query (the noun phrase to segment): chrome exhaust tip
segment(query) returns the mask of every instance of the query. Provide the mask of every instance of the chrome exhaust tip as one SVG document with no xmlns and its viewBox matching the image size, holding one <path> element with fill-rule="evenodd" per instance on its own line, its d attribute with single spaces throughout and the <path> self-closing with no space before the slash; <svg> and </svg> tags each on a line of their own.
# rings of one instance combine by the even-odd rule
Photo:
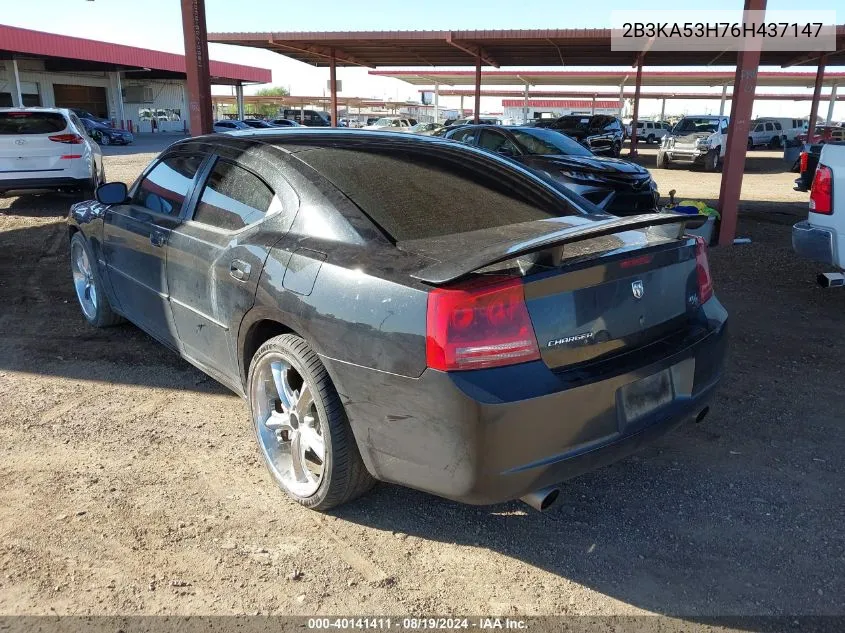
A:
<svg viewBox="0 0 845 633">
<path fill-rule="evenodd" d="M 560 489 L 555 485 L 532 492 L 524 496 L 519 499 L 539 512 L 546 511 L 554 505 L 558 499 L 560 494 Z"/>
<path fill-rule="evenodd" d="M 817 281 L 820 286 L 824 288 L 840 287 L 845 286 L 845 274 L 841 273 L 823 273 L 818 275 Z"/>
</svg>

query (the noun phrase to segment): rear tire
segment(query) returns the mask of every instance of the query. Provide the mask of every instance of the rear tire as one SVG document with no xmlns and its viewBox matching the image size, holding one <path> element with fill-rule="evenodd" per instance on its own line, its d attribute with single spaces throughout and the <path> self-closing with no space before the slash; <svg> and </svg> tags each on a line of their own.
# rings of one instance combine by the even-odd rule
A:
<svg viewBox="0 0 845 633">
<path fill-rule="evenodd" d="M 101 133 L 100 138 L 100 145 L 104 146 L 108 146 L 111 145 L 111 141 L 110 137 L 106 134 Z"/>
<path fill-rule="evenodd" d="M 775 150 L 781 147 L 781 141 L 780 137 L 773 137 L 770 141 L 769 145 L 770 149 Z"/>
<path fill-rule="evenodd" d="M 655 138 L 654 134 L 649 134 L 646 139 L 646 144 L 651 144 L 655 142 Z"/>
<path fill-rule="evenodd" d="M 747 143 L 747 148 L 748 150 L 752 150 L 754 147 L 754 143 L 752 138 L 750 137 L 749 136 Z"/>
<path fill-rule="evenodd" d="M 305 507 L 319 511 L 324 511 L 350 501 L 364 494 L 374 486 L 375 480 L 366 469 L 342 404 L 328 373 L 316 354 L 301 337 L 291 334 L 284 334 L 268 340 L 257 350 L 250 364 L 247 388 L 254 430 L 261 454 L 276 483 L 294 500 Z"/>
<path fill-rule="evenodd" d="M 112 310 L 96 266 L 96 260 L 85 238 L 80 232 L 75 232 L 72 237 L 70 243 L 71 269 L 77 297 L 84 317 L 92 325 L 99 328 L 109 327 L 120 323 L 125 320 Z"/>
</svg>

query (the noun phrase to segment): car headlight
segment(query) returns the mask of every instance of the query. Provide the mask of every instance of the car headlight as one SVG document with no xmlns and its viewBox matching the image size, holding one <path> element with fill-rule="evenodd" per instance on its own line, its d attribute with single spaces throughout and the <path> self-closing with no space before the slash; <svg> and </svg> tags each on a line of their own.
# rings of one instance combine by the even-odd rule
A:
<svg viewBox="0 0 845 633">
<path fill-rule="evenodd" d="M 575 180 L 597 182 L 603 182 L 604 178 L 600 175 L 588 172 L 564 171 L 559 172 L 565 177 Z"/>
</svg>

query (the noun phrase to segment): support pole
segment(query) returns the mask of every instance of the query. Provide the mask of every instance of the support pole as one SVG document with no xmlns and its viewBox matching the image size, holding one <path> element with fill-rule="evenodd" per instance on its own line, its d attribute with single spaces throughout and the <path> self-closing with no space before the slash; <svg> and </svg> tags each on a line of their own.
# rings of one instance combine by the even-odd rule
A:
<svg viewBox="0 0 845 633">
<path fill-rule="evenodd" d="M 665 121 L 665 114 L 666 98 L 663 98 L 662 100 L 660 118 L 661 122 Z"/>
<path fill-rule="evenodd" d="M 528 124 L 529 100 L 529 87 L 527 84 L 524 86 L 523 105 L 523 124 Z"/>
<path fill-rule="evenodd" d="M 633 111 L 633 116 L 631 124 L 631 141 L 629 157 L 635 157 L 638 155 L 637 146 L 638 134 L 637 127 L 641 89 L 643 57 L 642 54 L 638 60 L 636 76 Z"/>
<path fill-rule="evenodd" d="M 245 113 L 244 96 L 243 85 L 239 83 L 235 86 L 236 92 L 236 98 L 238 119 L 242 121 L 245 117 Z"/>
<path fill-rule="evenodd" d="M 435 82 L 434 91 L 434 123 L 439 123 L 439 84 Z"/>
<path fill-rule="evenodd" d="M 331 103 L 331 127 L 338 127 L 338 113 L 337 90 L 336 63 L 336 57 L 335 50 L 333 47 L 330 52 L 330 81 Z"/>
<path fill-rule="evenodd" d="M 23 103 L 21 85 L 17 61 L 14 57 L 12 60 L 12 69 L 14 77 L 14 92 L 15 106 L 21 108 L 23 107 Z"/>
<path fill-rule="evenodd" d="M 760 50 L 742 50 L 738 51 L 730 118 L 718 205 L 721 216 L 719 245 L 732 244 L 736 234 L 739 203 L 746 156 L 748 134 L 753 107 L 760 59 Z M 755 10 L 764 11 L 766 7 L 766 0 L 745 0 L 744 11 Z"/>
<path fill-rule="evenodd" d="M 822 55 L 819 60 L 811 105 L 810 118 L 808 122 L 808 137 L 807 142 L 810 144 L 814 143 L 815 137 L 815 129 L 817 122 L 819 104 L 826 63 L 826 56 Z"/>
<path fill-rule="evenodd" d="M 826 125 L 830 126 L 832 123 L 834 109 L 837 93 L 837 86 L 838 85 L 834 84 L 831 91 L 826 120 Z"/>
<path fill-rule="evenodd" d="M 120 128 L 125 129 L 126 122 L 125 121 L 125 111 L 122 85 L 121 72 L 117 71 L 115 74 L 116 84 L 116 100 L 118 108 L 118 116 L 120 120 Z"/>
<path fill-rule="evenodd" d="M 727 92 L 727 84 L 723 86 L 719 114 L 721 116 L 723 116 L 726 102 Z"/>
<path fill-rule="evenodd" d="M 474 117 L 474 123 L 479 124 L 481 81 L 481 56 L 477 54 L 476 58 L 475 81 L 475 95 L 474 100 L 475 104 Z"/>
<path fill-rule="evenodd" d="M 621 84 L 619 92 L 619 118 L 622 119 L 624 115 L 624 84 Z"/>
<path fill-rule="evenodd" d="M 213 125 L 212 114 L 207 34 L 204 0 L 181 0 L 182 17 L 185 48 L 186 82 L 189 97 L 188 102 L 191 135 L 195 136 L 210 133 Z"/>
<path fill-rule="evenodd" d="M 463 118 L 464 116 L 464 95 L 461 95 L 460 100 L 460 113 L 458 118 Z"/>
<path fill-rule="evenodd" d="M 596 97 L 595 93 L 592 98 L 591 109 L 591 115 L 595 115 Z"/>
</svg>

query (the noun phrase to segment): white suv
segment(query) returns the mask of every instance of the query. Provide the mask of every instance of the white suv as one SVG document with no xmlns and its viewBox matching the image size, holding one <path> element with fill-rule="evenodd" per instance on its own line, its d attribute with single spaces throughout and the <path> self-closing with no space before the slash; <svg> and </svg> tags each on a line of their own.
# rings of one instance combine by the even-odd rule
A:
<svg viewBox="0 0 845 633">
<path fill-rule="evenodd" d="M 98 185 L 105 181 L 102 153 L 98 145 L 89 135 L 77 115 L 66 109 L 50 108 L 0 108 L 0 194 L 12 191 L 41 190 L 81 191 L 88 197 L 92 198 Z"/>
</svg>

